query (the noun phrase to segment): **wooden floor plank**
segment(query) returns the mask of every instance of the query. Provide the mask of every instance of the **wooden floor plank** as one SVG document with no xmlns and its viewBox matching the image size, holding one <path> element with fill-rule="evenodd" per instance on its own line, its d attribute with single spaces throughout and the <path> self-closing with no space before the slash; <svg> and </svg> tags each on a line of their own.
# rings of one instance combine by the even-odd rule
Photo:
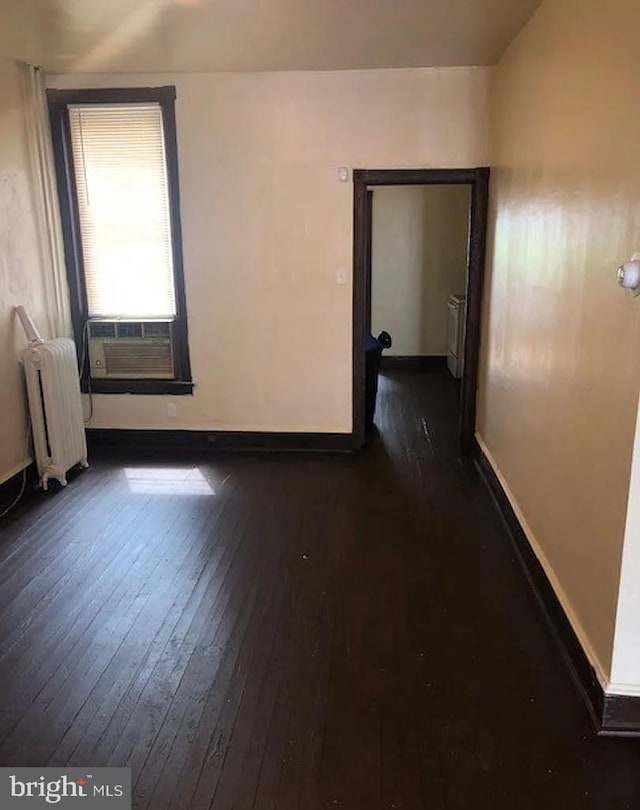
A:
<svg viewBox="0 0 640 810">
<path fill-rule="evenodd" d="M 194 512 L 195 520 L 185 525 L 180 533 L 176 533 L 172 538 L 174 554 L 159 555 L 157 563 L 147 579 L 147 585 L 150 589 L 148 601 L 105 670 L 52 757 L 52 761 L 63 765 L 74 752 L 77 756 L 86 738 L 93 739 L 96 732 L 104 733 L 107 725 L 116 715 L 125 695 L 130 696 L 132 685 L 142 677 L 144 671 L 149 672 L 152 661 L 156 661 L 179 617 L 196 588 L 205 563 L 199 552 L 198 534 L 193 524 L 201 528 L 200 518 L 206 518 L 206 512 Z"/>
</svg>

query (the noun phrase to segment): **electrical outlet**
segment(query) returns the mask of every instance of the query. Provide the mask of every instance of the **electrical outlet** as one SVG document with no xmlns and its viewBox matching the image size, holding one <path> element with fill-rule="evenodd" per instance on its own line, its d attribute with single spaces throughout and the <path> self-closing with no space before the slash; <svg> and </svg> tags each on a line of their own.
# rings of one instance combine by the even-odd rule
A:
<svg viewBox="0 0 640 810">
<path fill-rule="evenodd" d="M 178 414 L 178 405 L 174 402 L 167 402 L 167 412 L 168 418 L 172 419 L 177 418 Z"/>
</svg>

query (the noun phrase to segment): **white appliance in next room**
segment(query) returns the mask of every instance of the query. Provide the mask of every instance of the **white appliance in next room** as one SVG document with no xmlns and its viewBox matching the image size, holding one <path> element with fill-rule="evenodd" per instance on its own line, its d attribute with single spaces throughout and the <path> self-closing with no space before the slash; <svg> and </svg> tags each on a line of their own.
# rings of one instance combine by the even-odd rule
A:
<svg viewBox="0 0 640 810">
<path fill-rule="evenodd" d="M 448 300 L 448 309 L 449 313 L 448 322 L 448 344 L 447 365 L 450 372 L 456 379 L 462 377 L 464 361 L 464 348 L 466 313 L 466 296 L 462 295 L 451 295 Z"/>
</svg>

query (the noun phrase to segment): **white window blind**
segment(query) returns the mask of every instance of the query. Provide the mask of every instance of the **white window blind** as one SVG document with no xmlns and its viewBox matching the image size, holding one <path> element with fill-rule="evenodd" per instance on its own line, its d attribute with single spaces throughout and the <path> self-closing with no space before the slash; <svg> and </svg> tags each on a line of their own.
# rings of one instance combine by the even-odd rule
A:
<svg viewBox="0 0 640 810">
<path fill-rule="evenodd" d="M 162 112 L 158 103 L 107 105 L 70 105 L 69 113 L 73 159 L 77 192 L 89 317 L 171 317 L 175 315 L 175 297 L 168 190 Z"/>
</svg>

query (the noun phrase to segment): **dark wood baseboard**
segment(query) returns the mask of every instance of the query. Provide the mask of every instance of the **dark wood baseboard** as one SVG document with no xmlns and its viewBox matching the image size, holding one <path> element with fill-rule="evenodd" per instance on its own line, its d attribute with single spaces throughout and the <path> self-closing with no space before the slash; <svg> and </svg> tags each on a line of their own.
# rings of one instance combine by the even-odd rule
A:
<svg viewBox="0 0 640 810">
<path fill-rule="evenodd" d="M 19 506 L 21 506 L 30 498 L 38 484 L 38 476 L 35 462 L 31 462 L 24 470 L 17 473 L 0 485 L 0 514 L 12 505 L 22 490 L 24 481 L 24 490 L 19 500 L 3 520 L 7 522 L 17 511 Z"/>
<path fill-rule="evenodd" d="M 2 505 L 16 497 L 22 486 L 23 476 L 26 475 L 26 487 L 32 484 L 37 483 L 38 479 L 36 464 L 33 460 L 32 462 L 28 463 L 24 470 L 19 471 L 10 478 L 0 484 L 0 512 Z"/>
<path fill-rule="evenodd" d="M 381 370 L 409 370 L 430 371 L 446 369 L 447 364 L 447 356 L 394 356 L 382 355 L 380 366 Z"/>
<path fill-rule="evenodd" d="M 640 737 L 640 697 L 636 696 L 624 695 L 605 694 L 602 718 L 598 733 L 602 736 L 625 736 Z"/>
<path fill-rule="evenodd" d="M 640 697 L 609 695 L 605 693 L 563 608 L 542 566 L 532 547 L 494 470 L 479 444 L 475 440 L 473 450 L 474 460 L 505 524 L 515 552 L 537 602 L 556 641 L 574 682 L 588 709 L 598 734 L 610 736 L 640 736 Z"/>
<path fill-rule="evenodd" d="M 12 502 L 21 490 L 23 481 L 23 475 L 27 477 L 25 486 L 30 482 L 37 479 L 35 463 L 31 462 L 25 469 L 20 471 L 2 483 L 0 485 L 0 513 L 8 504 Z"/>
<path fill-rule="evenodd" d="M 286 433 L 219 431 L 100 429 L 87 429 L 87 441 L 90 450 L 107 450 L 143 453 L 203 453 L 219 451 L 300 452 L 350 452 L 354 450 L 354 439 L 352 434 L 318 433 Z"/>
</svg>

